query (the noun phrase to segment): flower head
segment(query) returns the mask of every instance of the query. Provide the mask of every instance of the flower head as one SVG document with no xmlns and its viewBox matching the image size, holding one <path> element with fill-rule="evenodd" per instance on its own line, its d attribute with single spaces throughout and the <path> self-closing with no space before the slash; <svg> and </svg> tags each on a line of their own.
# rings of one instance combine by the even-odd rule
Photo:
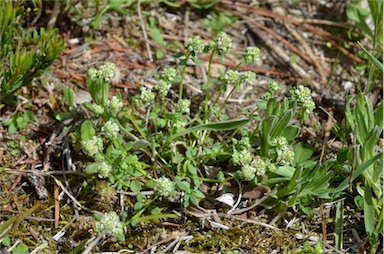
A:
<svg viewBox="0 0 384 254">
<path fill-rule="evenodd" d="M 256 175 L 256 169 L 253 165 L 249 164 L 243 166 L 242 167 L 239 173 L 240 176 L 243 180 L 250 181 L 254 179 Z"/>
<path fill-rule="evenodd" d="M 241 79 L 242 83 L 247 84 L 253 84 L 256 79 L 256 75 L 255 73 L 251 71 L 247 71 L 242 74 Z"/>
<path fill-rule="evenodd" d="M 87 156 L 92 156 L 96 154 L 100 151 L 103 150 L 103 142 L 101 138 L 94 136 L 92 139 L 88 140 L 82 140 L 81 142 L 82 148 L 85 154 L 89 155 Z"/>
<path fill-rule="evenodd" d="M 284 136 L 279 136 L 275 138 L 274 138 L 271 143 L 272 145 L 276 146 L 277 149 L 281 150 L 285 148 L 288 144 L 288 142 Z"/>
<path fill-rule="evenodd" d="M 293 162 L 295 155 L 295 153 L 288 148 L 290 147 L 285 147 L 284 149 L 278 150 L 277 151 L 277 156 L 278 154 L 277 161 L 280 165 L 289 165 Z"/>
<path fill-rule="evenodd" d="M 186 49 L 194 55 L 201 54 L 203 51 L 205 46 L 204 45 L 204 41 L 199 36 L 195 36 L 189 39 L 188 40 L 186 44 Z"/>
<path fill-rule="evenodd" d="M 120 236 L 124 235 L 124 232 L 123 225 L 120 220 L 118 215 L 114 212 L 107 212 L 109 213 L 104 213 L 104 214 L 100 221 L 97 221 L 95 227 L 95 232 L 99 234 L 104 234 L 106 238 L 106 236 L 111 236 L 113 241 L 114 240 Z"/>
<path fill-rule="evenodd" d="M 189 114 L 190 112 L 190 108 L 191 100 L 187 99 L 181 99 L 180 101 L 179 99 L 177 106 L 177 110 L 180 112 Z"/>
<path fill-rule="evenodd" d="M 101 66 L 100 66 L 99 70 L 99 74 L 100 78 L 104 79 L 106 81 L 110 81 L 113 77 L 114 79 L 115 75 L 116 65 L 113 63 L 108 62 Z"/>
<path fill-rule="evenodd" d="M 111 138 L 112 139 L 116 137 L 119 132 L 119 126 L 114 122 L 109 120 L 109 121 L 106 122 L 102 128 L 102 130 L 107 138 Z"/>
<path fill-rule="evenodd" d="M 176 76 L 177 74 L 177 73 L 176 69 L 171 67 L 168 67 L 166 68 L 162 71 L 161 76 L 165 81 L 172 82 Z"/>
<path fill-rule="evenodd" d="M 230 84 L 234 85 L 238 83 L 239 79 L 239 73 L 237 71 L 233 70 L 229 70 L 225 73 L 224 77 L 225 81 L 229 84 Z"/>
<path fill-rule="evenodd" d="M 153 92 L 149 89 L 143 86 L 140 87 L 140 92 L 141 92 L 138 98 L 135 99 L 136 106 L 139 107 L 143 107 L 149 105 L 155 98 L 155 96 Z"/>
<path fill-rule="evenodd" d="M 255 172 L 257 176 L 263 176 L 265 173 L 267 168 L 267 164 L 266 163 L 263 159 L 260 159 L 252 161 L 251 165 L 256 169 L 256 172 Z"/>
<path fill-rule="evenodd" d="M 163 177 L 156 179 L 156 184 L 154 188 L 155 193 L 159 195 L 159 196 L 163 196 L 167 197 L 172 196 L 176 193 L 175 192 L 174 184 L 169 178 Z"/>
<path fill-rule="evenodd" d="M 215 46 L 219 53 L 224 55 L 228 53 L 232 46 L 232 40 L 230 36 L 226 33 L 224 32 L 220 32 L 216 37 L 214 40 Z"/>
<path fill-rule="evenodd" d="M 101 178 L 105 178 L 109 177 L 110 173 L 111 175 L 112 170 L 112 166 L 107 163 L 108 162 L 103 161 L 99 163 L 98 172 L 97 172 L 99 177 Z"/>
<path fill-rule="evenodd" d="M 239 151 L 235 149 L 232 156 L 232 161 L 234 165 L 246 165 L 251 163 L 252 159 L 253 159 L 252 154 L 249 150 L 245 149 L 244 149 L 239 152 Z"/>
<path fill-rule="evenodd" d="M 90 110 L 97 115 L 100 115 L 104 113 L 104 107 L 100 105 L 95 104 L 91 104 L 90 106 Z"/>
<path fill-rule="evenodd" d="M 256 64 L 255 63 L 258 58 L 259 58 L 260 54 L 260 49 L 256 47 L 250 46 L 252 47 L 247 47 L 246 51 L 243 56 L 244 59 L 246 63 Z"/>
<path fill-rule="evenodd" d="M 120 111 L 123 106 L 123 104 L 119 96 L 113 96 L 110 101 L 109 100 L 107 106 L 110 112 L 114 115 L 115 115 Z"/>
<path fill-rule="evenodd" d="M 314 103 L 312 98 L 310 89 L 301 85 L 294 90 L 293 91 L 293 95 L 298 104 L 298 106 L 301 106 L 306 114 L 310 114 L 315 108 L 315 103 Z"/>
<path fill-rule="evenodd" d="M 168 93 L 172 85 L 171 82 L 167 81 L 161 79 L 158 84 L 155 88 L 158 92 L 158 94 L 160 97 L 160 98 L 164 99 Z"/>
<path fill-rule="evenodd" d="M 270 81 L 268 84 L 268 91 L 273 94 L 274 93 L 277 91 L 282 89 L 282 87 L 277 83 L 279 82 L 274 81 Z"/>
<path fill-rule="evenodd" d="M 98 69 L 94 68 L 93 67 L 88 70 L 88 78 L 94 80 L 99 78 L 104 80 L 106 81 L 110 81 L 115 75 L 116 65 L 113 63 L 107 62 Z"/>
</svg>

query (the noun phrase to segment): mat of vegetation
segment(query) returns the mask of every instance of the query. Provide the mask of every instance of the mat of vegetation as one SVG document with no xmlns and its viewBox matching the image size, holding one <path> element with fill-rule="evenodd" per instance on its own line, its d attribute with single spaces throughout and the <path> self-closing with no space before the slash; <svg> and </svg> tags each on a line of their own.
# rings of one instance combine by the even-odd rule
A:
<svg viewBox="0 0 384 254">
<path fill-rule="evenodd" d="M 383 249 L 383 1 L 276 1 L 272 0 L 254 1 L 200 0 L 166 1 L 103 0 L 25 1 L 0 1 L 0 245 L 3 253 L 341 253 L 377 253 Z"/>
</svg>

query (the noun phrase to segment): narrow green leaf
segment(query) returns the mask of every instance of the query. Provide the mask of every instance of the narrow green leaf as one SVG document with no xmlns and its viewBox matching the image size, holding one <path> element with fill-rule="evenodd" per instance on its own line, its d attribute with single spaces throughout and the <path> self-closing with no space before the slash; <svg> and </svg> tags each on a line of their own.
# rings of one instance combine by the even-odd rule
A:
<svg viewBox="0 0 384 254">
<path fill-rule="evenodd" d="M 370 240 L 371 241 L 373 240 L 375 229 L 375 208 L 373 202 L 372 192 L 371 188 L 369 184 L 365 184 L 364 191 L 364 219 L 365 229 Z"/>
<path fill-rule="evenodd" d="M 241 127 L 249 122 L 250 121 L 249 117 L 244 119 L 239 119 L 224 121 L 217 122 L 204 124 L 192 127 L 178 134 L 178 136 L 180 136 L 191 132 L 203 130 L 218 131 L 222 131 L 233 130 Z"/>
<path fill-rule="evenodd" d="M 69 86 L 65 86 L 63 91 L 64 95 L 65 98 L 67 102 L 70 107 L 74 107 L 75 106 L 74 101 L 74 94 L 72 90 Z"/>
<path fill-rule="evenodd" d="M 335 246 L 336 250 L 342 251 L 343 249 L 343 227 L 344 207 L 344 200 L 339 200 L 336 205 L 335 224 Z"/>
<path fill-rule="evenodd" d="M 352 176 L 352 179 L 348 178 L 350 177 L 345 178 L 343 182 L 335 189 L 334 190 L 335 193 L 338 192 L 345 190 L 349 185 L 350 180 L 352 182 L 374 163 L 380 158 L 382 158 L 383 154 L 381 153 L 379 154 L 378 154 L 373 157 L 359 166 L 355 171 Z"/>
<path fill-rule="evenodd" d="M 381 73 L 383 73 L 384 71 L 383 63 L 380 62 L 376 57 L 369 53 L 369 51 L 365 49 L 363 45 L 359 42 L 358 43 L 359 45 L 363 50 L 369 57 L 374 65 L 378 68 Z"/>
<path fill-rule="evenodd" d="M 287 126 L 292 117 L 292 110 L 287 110 L 282 116 L 278 118 L 278 120 L 274 123 L 270 132 L 270 138 L 273 139 L 281 135 L 281 134 Z"/>
</svg>

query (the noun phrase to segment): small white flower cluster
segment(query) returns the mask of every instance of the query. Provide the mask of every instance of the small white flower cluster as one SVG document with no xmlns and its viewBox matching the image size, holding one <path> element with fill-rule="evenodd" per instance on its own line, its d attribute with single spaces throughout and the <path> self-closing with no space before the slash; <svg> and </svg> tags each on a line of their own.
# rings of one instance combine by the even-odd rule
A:
<svg viewBox="0 0 384 254">
<path fill-rule="evenodd" d="M 241 170 L 239 171 L 239 175 L 241 179 L 248 181 L 254 180 L 253 179 L 257 176 L 262 176 L 265 174 L 267 167 L 267 163 L 262 159 L 254 159 L 252 154 L 249 149 L 244 149 L 239 152 L 235 148 L 232 157 L 232 161 L 234 165 L 236 165 L 241 166 Z M 246 139 L 242 142 L 246 146 L 250 148 L 250 144 L 246 141 L 250 139 Z"/>
<path fill-rule="evenodd" d="M 288 142 L 285 137 L 281 136 L 277 136 L 279 137 L 274 138 L 271 143 L 271 145 L 276 146 L 278 150 L 279 149 L 284 149 L 288 144 Z"/>
<path fill-rule="evenodd" d="M 239 152 L 238 150 L 234 149 L 234 151 L 232 157 L 232 161 L 234 165 L 238 165 L 239 166 L 249 164 L 251 163 L 253 158 L 252 154 L 248 149 L 244 149 Z"/>
<path fill-rule="evenodd" d="M 156 184 L 154 187 L 154 191 L 157 195 L 167 197 L 173 196 L 175 193 L 174 183 L 168 178 L 164 177 L 163 177 L 156 179 Z"/>
<path fill-rule="evenodd" d="M 182 99 L 178 101 L 177 107 L 177 111 L 184 113 L 190 114 L 190 110 L 191 100 L 187 99 Z"/>
<path fill-rule="evenodd" d="M 268 91 L 273 94 L 274 93 L 277 91 L 282 89 L 282 87 L 277 83 L 279 82 L 274 81 L 270 81 L 268 84 Z"/>
<path fill-rule="evenodd" d="M 119 132 L 119 126 L 114 122 L 110 120 L 109 120 L 102 126 L 102 130 L 105 134 L 106 137 L 112 139 L 116 138 Z"/>
<path fill-rule="evenodd" d="M 90 105 L 90 110 L 97 115 L 100 115 L 104 113 L 104 107 L 100 105 L 94 104 L 94 103 Z"/>
<path fill-rule="evenodd" d="M 289 149 L 289 147 L 286 147 L 282 149 L 278 149 L 277 152 L 278 157 L 277 158 L 277 162 L 282 165 L 290 165 L 293 161 L 295 156 L 294 152 Z"/>
<path fill-rule="evenodd" d="M 234 85 L 238 84 L 240 78 L 239 75 L 238 71 L 233 70 L 228 70 L 225 74 L 224 76 L 224 80 L 229 84 Z"/>
<path fill-rule="evenodd" d="M 154 93 L 149 89 L 143 86 L 142 86 L 138 89 L 140 89 L 140 94 L 138 98 L 135 98 L 135 105 L 138 107 L 143 107 L 148 105 L 152 102 L 154 101 L 155 97 Z"/>
<path fill-rule="evenodd" d="M 276 146 L 277 157 L 276 161 L 281 165 L 290 165 L 293 161 L 295 156 L 294 152 L 289 149 L 288 144 L 288 143 L 285 137 L 281 136 L 280 136 L 271 141 L 271 145 Z"/>
<path fill-rule="evenodd" d="M 195 36 L 193 37 L 188 39 L 187 43 L 186 44 L 186 49 L 191 53 L 194 55 L 200 54 L 203 53 L 205 45 L 204 46 L 204 41 L 202 40 L 200 36 Z"/>
<path fill-rule="evenodd" d="M 161 74 L 162 79 L 166 81 L 171 82 L 173 81 L 177 74 L 177 73 L 176 69 L 171 67 L 168 67 L 164 69 Z"/>
<path fill-rule="evenodd" d="M 109 213 L 104 213 L 104 214 L 100 221 L 97 221 L 95 227 L 95 232 L 99 234 L 103 234 L 106 236 L 104 237 L 111 236 L 112 240 L 116 240 L 117 237 L 124 234 L 123 224 L 120 221 L 119 216 L 115 213 L 117 212 L 107 212 Z"/>
<path fill-rule="evenodd" d="M 300 85 L 293 91 L 293 95 L 295 99 L 297 102 L 298 106 L 301 106 L 306 114 L 310 114 L 315 108 L 315 104 L 312 98 L 310 89 L 301 85 Z"/>
<path fill-rule="evenodd" d="M 85 154 L 89 156 L 92 156 L 103 150 L 103 142 L 101 138 L 95 136 L 91 139 L 87 140 L 82 140 L 81 143 L 82 148 Z"/>
<path fill-rule="evenodd" d="M 158 96 L 159 95 L 161 99 L 164 99 L 168 93 L 172 85 L 171 83 L 164 80 L 159 80 L 159 82 L 155 88 L 158 92 Z"/>
<path fill-rule="evenodd" d="M 250 85 L 254 83 L 256 79 L 256 74 L 254 72 L 250 71 L 248 71 L 244 72 L 241 76 L 241 83 L 248 85 Z"/>
<path fill-rule="evenodd" d="M 115 77 L 116 64 L 108 62 L 103 65 L 98 68 L 100 69 L 93 68 L 93 67 L 88 70 L 88 78 L 94 80 L 99 78 L 105 80 L 105 81 L 109 81 L 113 78 Z"/>
<path fill-rule="evenodd" d="M 117 113 L 121 110 L 123 106 L 123 102 L 121 101 L 120 97 L 116 96 L 113 96 L 109 101 L 108 99 L 107 105 L 108 111 L 113 115 L 117 115 Z"/>
<path fill-rule="evenodd" d="M 260 54 L 260 49 L 256 47 L 252 46 L 251 47 L 247 47 L 247 48 L 243 56 L 244 59 L 246 63 L 256 64 L 255 63 L 258 58 L 259 58 Z"/>
<path fill-rule="evenodd" d="M 240 177 L 244 180 L 249 181 L 253 180 L 256 176 L 262 176 L 265 174 L 267 167 L 267 166 L 266 162 L 262 159 L 261 158 L 257 160 L 251 160 L 253 161 L 249 164 L 247 164 L 243 165 L 239 173 Z"/>
<path fill-rule="evenodd" d="M 216 49 L 218 50 L 219 54 L 223 54 L 224 55 L 228 53 L 232 46 L 232 40 L 230 36 L 226 33 L 224 32 L 220 32 L 216 37 L 214 40 L 214 44 Z"/>
<path fill-rule="evenodd" d="M 97 172 L 99 177 L 101 178 L 105 178 L 109 177 L 112 171 L 112 166 L 107 163 L 108 162 L 103 161 L 99 163 L 98 170 Z"/>
</svg>

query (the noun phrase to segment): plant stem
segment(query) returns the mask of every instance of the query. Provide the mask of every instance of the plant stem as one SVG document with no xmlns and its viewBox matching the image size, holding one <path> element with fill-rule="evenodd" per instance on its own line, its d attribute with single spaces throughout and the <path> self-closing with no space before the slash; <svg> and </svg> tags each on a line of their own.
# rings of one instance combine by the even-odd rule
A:
<svg viewBox="0 0 384 254">
<path fill-rule="evenodd" d="M 179 89 L 179 96 L 178 100 L 179 102 L 182 98 L 183 94 L 183 89 L 185 73 L 186 69 L 187 63 L 190 57 L 190 53 L 188 52 L 185 59 L 185 65 L 183 67 L 181 77 Z"/>
</svg>

